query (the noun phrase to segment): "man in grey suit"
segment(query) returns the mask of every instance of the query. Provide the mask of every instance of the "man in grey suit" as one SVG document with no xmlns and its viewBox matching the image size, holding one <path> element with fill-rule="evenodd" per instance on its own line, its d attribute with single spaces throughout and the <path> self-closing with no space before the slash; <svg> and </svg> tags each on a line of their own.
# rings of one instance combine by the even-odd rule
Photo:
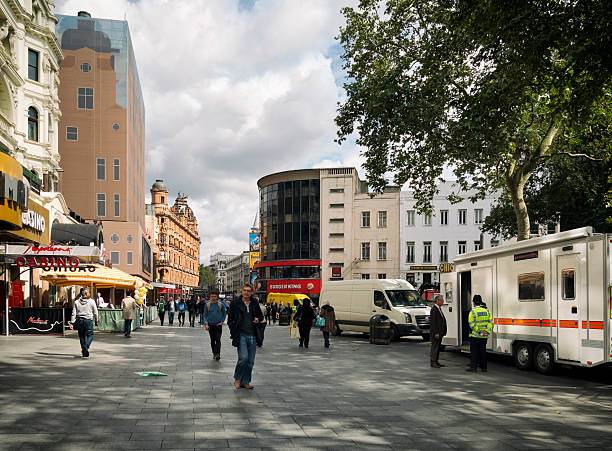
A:
<svg viewBox="0 0 612 451">
<path fill-rule="evenodd" d="M 431 368 L 439 368 L 443 366 L 438 362 L 441 343 L 443 338 L 447 332 L 447 326 L 445 317 L 440 307 L 444 304 L 443 295 L 437 295 L 435 299 L 435 304 L 432 306 L 430 314 L 430 327 L 431 341 L 430 362 Z"/>
</svg>

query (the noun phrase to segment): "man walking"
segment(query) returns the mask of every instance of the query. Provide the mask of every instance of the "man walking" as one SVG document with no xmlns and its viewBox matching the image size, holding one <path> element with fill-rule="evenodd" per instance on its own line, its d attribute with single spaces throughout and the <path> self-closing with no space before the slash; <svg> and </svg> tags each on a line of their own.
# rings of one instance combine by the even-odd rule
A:
<svg viewBox="0 0 612 451">
<path fill-rule="evenodd" d="M 184 326 L 185 320 L 185 313 L 187 309 L 187 305 L 183 298 L 180 298 L 180 299 L 177 306 L 178 308 L 178 318 L 179 326 Z"/>
<path fill-rule="evenodd" d="M 130 296 L 130 291 L 126 292 L 126 297 L 122 299 L 121 305 L 122 313 L 122 317 L 124 321 L 124 336 L 131 339 L 131 330 L 132 322 L 134 318 L 134 310 L 138 307 L 133 297 Z"/>
<path fill-rule="evenodd" d="M 443 338 L 447 332 L 447 326 L 445 317 L 440 307 L 445 303 L 442 295 L 437 295 L 435 299 L 435 304 L 431 307 L 430 318 L 431 350 L 430 351 L 430 364 L 432 368 L 439 368 L 445 366 L 439 363 L 439 355 L 441 343 Z"/>
<path fill-rule="evenodd" d="M 171 296 L 167 304 L 168 318 L 169 325 L 172 326 L 173 324 L 175 313 L 177 309 L 176 302 Z"/>
<path fill-rule="evenodd" d="M 195 297 L 192 296 L 187 302 L 187 307 L 189 319 L 190 327 L 195 327 L 196 307 L 196 301 Z"/>
<path fill-rule="evenodd" d="M 247 283 L 242 287 L 242 296 L 231 303 L 228 318 L 228 324 L 230 331 L 232 341 L 232 345 L 238 348 L 238 359 L 235 370 L 234 377 L 234 384 L 237 390 L 240 388 L 251 389 L 255 388 L 250 384 L 256 353 L 256 346 L 255 329 L 259 323 L 263 321 L 263 315 L 259 304 L 252 296 L 252 286 Z"/>
<path fill-rule="evenodd" d="M 71 322 L 74 327 L 75 323 L 78 331 L 79 338 L 82 351 L 82 357 L 86 358 L 89 357 L 89 348 L 94 337 L 94 324 L 98 326 L 98 310 L 95 301 L 90 296 L 89 289 L 85 288 L 81 288 L 80 292 L 80 296 L 74 303 L 72 311 Z"/>
<path fill-rule="evenodd" d="M 163 299 L 164 298 L 160 298 L 158 302 L 158 312 L 161 326 L 165 325 L 164 324 L 165 315 L 166 311 L 166 304 Z"/>
<path fill-rule="evenodd" d="M 214 360 L 220 360 L 222 325 L 226 316 L 226 308 L 219 299 L 217 290 L 212 290 L 210 296 L 209 302 L 205 306 L 203 314 L 203 319 L 206 330 L 208 330 L 211 342 L 211 346 Z"/>
<path fill-rule="evenodd" d="M 278 308 L 276 302 L 273 302 L 271 306 L 271 311 L 272 321 L 274 325 L 276 323 Z"/>
<path fill-rule="evenodd" d="M 471 331 L 470 336 L 470 341 L 471 363 L 467 371 L 472 372 L 476 372 L 479 365 L 482 372 L 487 372 L 487 361 L 486 346 L 488 338 L 492 333 L 493 329 L 493 324 L 492 317 L 482 300 L 481 295 L 474 295 L 472 302 L 473 306 L 468 318 Z"/>
</svg>

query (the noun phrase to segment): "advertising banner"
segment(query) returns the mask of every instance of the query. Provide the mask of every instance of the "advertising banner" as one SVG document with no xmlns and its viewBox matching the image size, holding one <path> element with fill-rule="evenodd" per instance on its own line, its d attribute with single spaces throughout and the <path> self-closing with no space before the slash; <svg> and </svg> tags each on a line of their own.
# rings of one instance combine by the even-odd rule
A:
<svg viewBox="0 0 612 451">
<path fill-rule="evenodd" d="M 250 259 L 249 268 L 252 269 L 255 264 L 260 261 L 260 239 L 259 234 L 255 233 L 249 233 L 249 245 Z"/>
<path fill-rule="evenodd" d="M 312 279 L 310 280 L 271 280 L 267 281 L 267 292 L 303 294 L 320 293 L 321 289 L 321 280 L 317 279 Z"/>
<path fill-rule="evenodd" d="M 22 212 L 22 230 L 14 232 L 14 234 L 31 241 L 44 245 L 50 244 L 50 226 L 49 219 L 50 215 L 48 209 L 30 200 L 28 204 L 28 210 Z"/>
<path fill-rule="evenodd" d="M 63 332 L 63 322 L 62 309 L 44 308 L 12 308 L 9 317 L 9 332 L 12 334 L 34 334 L 61 335 Z"/>
</svg>

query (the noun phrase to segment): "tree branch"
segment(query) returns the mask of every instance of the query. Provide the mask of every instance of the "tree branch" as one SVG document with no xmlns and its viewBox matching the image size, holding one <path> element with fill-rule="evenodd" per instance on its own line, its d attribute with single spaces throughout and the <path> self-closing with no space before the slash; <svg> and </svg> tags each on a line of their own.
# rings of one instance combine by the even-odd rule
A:
<svg viewBox="0 0 612 451">
<path fill-rule="evenodd" d="M 588 159 L 592 161 L 604 161 L 604 158 L 599 158 L 583 153 L 560 152 L 559 152 L 556 152 L 549 155 L 545 155 L 538 157 L 541 159 L 547 159 L 551 158 L 555 156 L 561 156 L 561 155 L 573 157 L 583 157 Z"/>
</svg>

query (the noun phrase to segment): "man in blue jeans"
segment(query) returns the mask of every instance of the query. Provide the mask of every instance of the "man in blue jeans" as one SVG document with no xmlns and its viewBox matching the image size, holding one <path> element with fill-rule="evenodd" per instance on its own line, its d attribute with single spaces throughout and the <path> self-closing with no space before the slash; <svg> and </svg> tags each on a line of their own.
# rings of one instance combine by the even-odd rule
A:
<svg viewBox="0 0 612 451">
<path fill-rule="evenodd" d="M 89 289 L 85 288 L 81 288 L 79 298 L 74 302 L 71 319 L 71 323 L 76 326 L 79 336 L 82 353 L 83 358 L 89 357 L 89 349 L 94 337 L 94 321 L 96 326 L 98 325 L 98 310 L 95 302 L 90 296 Z"/>
<path fill-rule="evenodd" d="M 256 299 L 252 297 L 252 286 L 247 283 L 242 287 L 242 295 L 239 299 L 232 301 L 229 309 L 228 324 L 232 341 L 232 345 L 238 348 L 238 359 L 235 370 L 234 377 L 234 384 L 236 388 L 254 389 L 254 387 L 250 385 L 256 352 L 256 329 L 259 323 L 263 321 L 263 315 L 260 306 Z"/>
</svg>

